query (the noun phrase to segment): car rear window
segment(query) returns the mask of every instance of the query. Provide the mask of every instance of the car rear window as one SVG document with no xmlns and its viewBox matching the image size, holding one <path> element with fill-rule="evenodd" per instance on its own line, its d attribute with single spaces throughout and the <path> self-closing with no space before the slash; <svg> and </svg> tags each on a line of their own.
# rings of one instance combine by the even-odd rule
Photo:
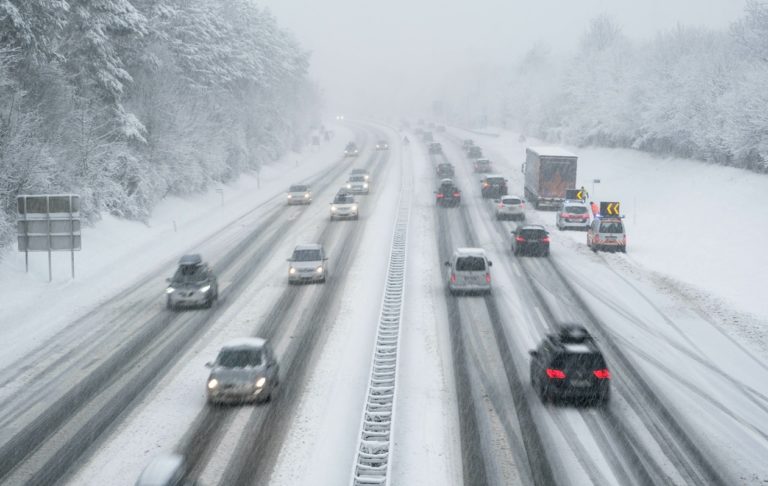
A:
<svg viewBox="0 0 768 486">
<path fill-rule="evenodd" d="M 591 371 L 606 368 L 605 361 L 600 353 L 590 352 L 570 352 L 556 355 L 552 360 L 550 365 L 552 368 L 565 370 L 567 375 L 567 370 L 574 370 Z"/>
<path fill-rule="evenodd" d="M 304 192 L 308 189 L 306 185 L 292 185 L 294 186 L 290 186 L 289 191 L 290 192 Z"/>
<path fill-rule="evenodd" d="M 538 229 L 525 229 L 520 231 L 520 235 L 527 240 L 536 240 L 544 238 L 546 235 L 546 231 Z"/>
<path fill-rule="evenodd" d="M 518 198 L 503 198 L 502 200 L 503 204 L 508 205 L 520 205 L 522 201 Z"/>
<path fill-rule="evenodd" d="M 487 182 L 492 185 L 500 185 L 505 183 L 505 182 L 504 178 L 500 177 L 491 177 L 486 179 Z"/>
<path fill-rule="evenodd" d="M 483 257 L 469 256 L 457 258 L 456 263 L 456 271 L 484 271 L 486 267 L 485 260 Z"/>
<path fill-rule="evenodd" d="M 292 260 L 297 261 L 317 261 L 321 259 L 321 255 L 319 250 L 295 250 L 293 254 Z"/>
<path fill-rule="evenodd" d="M 600 228 L 600 233 L 620 234 L 624 232 L 623 223 L 616 221 L 618 222 L 602 222 Z"/>
<path fill-rule="evenodd" d="M 216 362 L 220 366 L 228 368 L 241 368 L 249 366 L 260 366 L 262 363 L 262 359 L 263 353 L 261 349 L 227 349 L 220 352 Z"/>
<path fill-rule="evenodd" d="M 564 212 L 571 214 L 586 214 L 588 213 L 588 209 L 584 206 L 569 206 L 565 207 Z"/>
</svg>

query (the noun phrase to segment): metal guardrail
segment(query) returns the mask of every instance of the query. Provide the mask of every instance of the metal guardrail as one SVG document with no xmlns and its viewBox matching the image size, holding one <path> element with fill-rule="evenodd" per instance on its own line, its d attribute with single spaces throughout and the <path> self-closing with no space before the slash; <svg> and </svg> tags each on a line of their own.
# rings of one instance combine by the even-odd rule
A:
<svg viewBox="0 0 768 486">
<path fill-rule="evenodd" d="M 407 230 L 410 211 L 410 189 L 403 188 L 401 192 L 398 211 L 390 253 L 387 275 L 376 338 L 367 394 L 363 412 L 351 484 L 353 486 L 389 485 L 390 460 L 392 449 L 392 431 L 395 415 L 396 380 L 398 367 L 399 339 L 405 285 Z"/>
</svg>

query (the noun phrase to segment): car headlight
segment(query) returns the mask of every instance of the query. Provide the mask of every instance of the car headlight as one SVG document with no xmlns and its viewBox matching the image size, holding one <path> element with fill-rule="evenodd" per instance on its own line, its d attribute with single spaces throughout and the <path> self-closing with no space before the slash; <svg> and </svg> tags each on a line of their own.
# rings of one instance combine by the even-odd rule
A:
<svg viewBox="0 0 768 486">
<path fill-rule="evenodd" d="M 169 294 L 173 293 L 175 290 L 176 289 L 172 287 L 168 287 L 166 290 L 166 293 Z"/>
<path fill-rule="evenodd" d="M 345 186 L 349 189 L 351 189 L 351 187 L 352 187 L 350 183 L 349 183 Z"/>
<path fill-rule="evenodd" d="M 207 385 L 209 390 L 212 390 L 218 387 L 218 383 L 219 384 L 217 379 L 214 378 L 209 380 Z"/>
<path fill-rule="evenodd" d="M 367 182 L 369 179 L 369 175 L 365 175 L 364 178 Z"/>
<path fill-rule="evenodd" d="M 291 193 L 290 195 L 289 193 L 287 196 L 288 199 L 291 199 L 292 197 Z"/>
<path fill-rule="evenodd" d="M 293 275 L 294 274 L 296 273 L 296 269 L 294 267 L 290 267 L 289 270 L 289 274 Z"/>
<path fill-rule="evenodd" d="M 256 382 L 255 384 L 257 388 L 261 388 L 264 386 L 266 382 L 266 378 L 264 377 L 260 377 Z"/>
<path fill-rule="evenodd" d="M 319 273 L 323 273 L 324 270 L 322 266 L 320 266 L 316 268 L 316 272 Z"/>
<path fill-rule="evenodd" d="M 363 187 L 367 189 L 368 187 L 368 183 L 365 183 L 364 182 Z"/>
<path fill-rule="evenodd" d="M 331 206 L 331 211 L 334 212 L 338 209 L 334 206 Z"/>
<path fill-rule="evenodd" d="M 353 205 L 352 208 L 353 211 L 357 211 L 358 208 L 357 205 Z"/>
<path fill-rule="evenodd" d="M 304 198 L 309 198 L 310 194 L 309 196 L 309 193 L 305 193 L 304 196 Z"/>
<path fill-rule="evenodd" d="M 211 287 L 211 285 L 205 285 L 199 289 L 200 292 L 205 293 L 209 291 Z"/>
</svg>

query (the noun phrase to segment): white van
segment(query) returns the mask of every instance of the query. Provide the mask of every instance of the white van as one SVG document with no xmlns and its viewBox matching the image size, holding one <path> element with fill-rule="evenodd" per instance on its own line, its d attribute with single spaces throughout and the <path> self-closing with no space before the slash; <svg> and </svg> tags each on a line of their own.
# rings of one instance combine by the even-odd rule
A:
<svg viewBox="0 0 768 486">
<path fill-rule="evenodd" d="M 480 248 L 457 248 L 453 254 L 450 260 L 445 262 L 447 269 L 447 282 L 449 290 L 452 294 L 463 293 L 482 293 L 489 294 L 491 291 L 491 278 L 490 269 L 492 262 L 487 259 L 485 251 Z"/>
</svg>

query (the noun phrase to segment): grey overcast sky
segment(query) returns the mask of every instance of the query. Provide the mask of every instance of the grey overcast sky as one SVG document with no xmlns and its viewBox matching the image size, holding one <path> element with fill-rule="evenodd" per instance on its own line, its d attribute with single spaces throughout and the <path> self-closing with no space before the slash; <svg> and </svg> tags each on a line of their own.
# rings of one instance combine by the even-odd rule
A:
<svg viewBox="0 0 768 486">
<path fill-rule="evenodd" d="M 566 51 L 576 44 L 592 18 L 606 13 L 621 26 L 624 33 L 635 39 L 650 38 L 658 31 L 673 28 L 677 25 L 725 28 L 742 14 L 747 0 L 476 0 L 472 1 L 408 0 L 255 0 L 261 5 L 269 8 L 282 26 L 292 31 L 305 48 L 312 52 L 312 75 L 324 91 L 329 111 L 364 114 L 389 109 L 400 110 L 419 103 L 418 98 L 427 96 L 430 89 L 461 69 L 480 64 L 499 64 L 513 61 L 537 41 L 547 41 L 555 52 Z M 421 100 L 424 107 L 431 100 Z"/>
</svg>

